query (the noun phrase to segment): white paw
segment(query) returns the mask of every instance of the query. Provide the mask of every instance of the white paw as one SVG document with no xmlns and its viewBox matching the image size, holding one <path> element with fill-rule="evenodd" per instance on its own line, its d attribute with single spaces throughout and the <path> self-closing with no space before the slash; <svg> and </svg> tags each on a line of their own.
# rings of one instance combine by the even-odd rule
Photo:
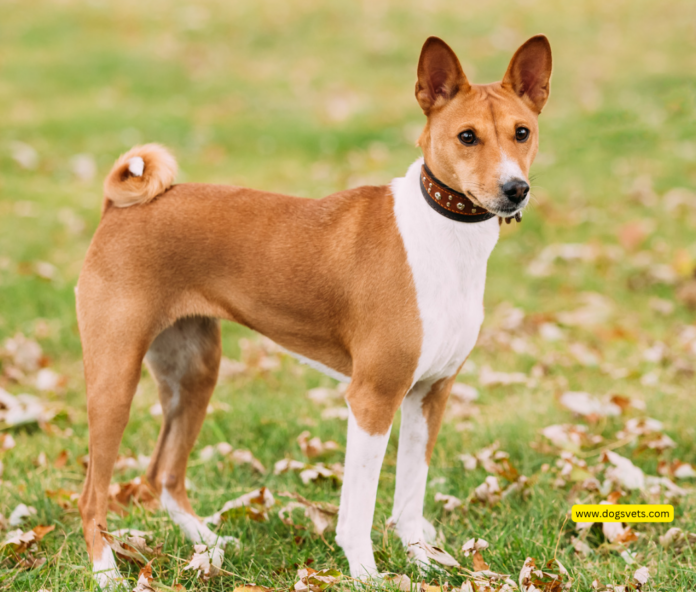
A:
<svg viewBox="0 0 696 592">
<path fill-rule="evenodd" d="M 93 564 L 93 575 L 100 588 L 105 591 L 123 591 L 127 586 L 117 567 L 114 555 L 112 549 L 105 544 L 100 558 L 95 560 Z"/>
<path fill-rule="evenodd" d="M 426 542 L 430 544 L 434 544 L 437 540 L 438 533 L 434 525 L 423 517 L 422 519 L 423 539 Z"/>
<path fill-rule="evenodd" d="M 407 547 L 408 549 L 407 553 L 410 562 L 418 566 L 420 570 L 425 570 L 429 569 L 431 564 L 426 552 L 422 547 L 412 544 Z"/>
<path fill-rule="evenodd" d="M 240 547 L 240 540 L 233 536 L 226 536 L 222 537 L 219 537 L 219 543 L 222 547 L 226 549 L 228 545 L 229 545 L 237 549 L 241 548 Z"/>
</svg>

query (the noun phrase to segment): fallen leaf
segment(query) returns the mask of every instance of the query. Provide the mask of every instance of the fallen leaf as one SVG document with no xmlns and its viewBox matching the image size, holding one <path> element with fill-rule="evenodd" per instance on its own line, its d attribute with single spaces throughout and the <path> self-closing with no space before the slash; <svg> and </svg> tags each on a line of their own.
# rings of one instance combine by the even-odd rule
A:
<svg viewBox="0 0 696 592">
<path fill-rule="evenodd" d="M 55 529 L 55 525 L 48 526 L 38 525 L 31 530 L 25 532 L 20 529 L 8 532 L 4 541 L 0 544 L 0 548 L 10 551 L 16 555 L 23 553 L 35 544 L 39 543 L 44 537 Z"/>
<path fill-rule="evenodd" d="M 303 454 L 309 459 L 321 456 L 339 449 L 339 445 L 334 441 L 330 441 L 322 442 L 319 437 L 310 438 L 311 435 L 309 431 L 304 431 L 298 436 L 297 441 Z"/>
<path fill-rule="evenodd" d="M 144 566 L 142 567 L 139 573 L 137 584 L 133 591 L 134 592 L 155 592 L 155 588 L 153 588 L 151 584 L 153 583 L 154 579 L 152 575 L 152 566 L 150 561 Z"/>
<path fill-rule="evenodd" d="M 574 536 L 571 536 L 571 543 L 577 555 L 581 557 L 586 558 L 590 556 L 593 552 L 592 548 L 583 540 Z"/>
<path fill-rule="evenodd" d="M 49 409 L 46 404 L 37 397 L 27 394 L 22 394 L 14 396 L 0 388 L 0 428 L 4 424 L 11 427 L 34 423 L 44 424 L 50 421 L 56 414 L 56 409 Z"/>
<path fill-rule="evenodd" d="M 314 403 L 321 405 L 334 405 L 344 399 L 340 392 L 336 389 L 321 387 L 316 387 L 318 388 L 310 389 L 307 393 L 307 397 Z"/>
<path fill-rule="evenodd" d="M 560 399 L 560 404 L 574 413 L 590 420 L 595 420 L 601 417 L 621 415 L 621 407 L 610 401 L 603 402 L 586 392 L 576 392 L 570 391 L 564 393 Z"/>
<path fill-rule="evenodd" d="M 69 456 L 67 450 L 62 450 L 59 454 L 57 458 L 54 460 L 53 465 L 56 468 L 64 468 L 67 463 Z"/>
<path fill-rule="evenodd" d="M 298 570 L 297 575 L 299 579 L 294 586 L 295 592 L 321 592 L 342 579 L 343 575 L 338 570 L 332 569 L 317 571 L 310 568 L 303 568 Z"/>
<path fill-rule="evenodd" d="M 617 484 L 632 490 L 640 489 L 644 489 L 646 485 L 645 475 L 641 469 L 637 467 L 628 459 L 612 451 L 605 451 L 602 455 L 601 462 L 609 462 L 614 466 L 606 470 L 606 478 Z"/>
<path fill-rule="evenodd" d="M 459 567 L 460 565 L 455 558 L 441 548 L 430 545 L 422 540 L 418 542 L 409 545 L 409 554 L 413 554 L 416 549 L 422 550 L 428 558 L 446 567 Z"/>
<path fill-rule="evenodd" d="M 335 524 L 338 514 L 339 507 L 326 502 L 313 502 L 305 498 L 298 494 L 286 492 L 281 492 L 276 495 L 283 497 L 289 497 L 297 501 L 287 505 L 279 511 L 279 517 L 287 524 L 291 526 L 295 526 L 288 514 L 295 508 L 302 508 L 306 517 L 313 523 L 315 534 L 322 536 L 326 530 L 335 528 Z"/>
<path fill-rule="evenodd" d="M 545 427 L 541 430 L 542 435 L 552 442 L 556 447 L 573 452 L 579 452 L 583 446 L 597 445 L 602 442 L 602 437 L 598 435 L 591 435 L 586 426 L 575 424 L 559 424 Z"/>
<path fill-rule="evenodd" d="M 46 490 L 45 493 L 48 498 L 52 499 L 64 510 L 72 510 L 76 509 L 80 494 L 73 491 L 62 489 L 55 490 Z"/>
<path fill-rule="evenodd" d="M 159 555 L 161 545 L 154 549 L 149 546 L 146 539 L 150 537 L 150 533 L 131 529 L 123 529 L 109 533 L 102 533 L 110 548 L 119 555 L 133 560 L 138 563 L 143 564 L 149 564 L 153 558 Z"/>
<path fill-rule="evenodd" d="M 479 383 L 483 386 L 505 385 L 520 384 L 527 384 L 528 378 L 525 374 L 518 372 L 511 373 L 499 372 L 493 370 L 488 366 L 483 366 L 479 375 Z"/>
<path fill-rule="evenodd" d="M 32 506 L 28 506 L 23 503 L 19 503 L 11 513 L 8 519 L 9 526 L 18 526 L 27 518 L 33 515 L 37 515 L 37 510 Z"/>
<path fill-rule="evenodd" d="M 582 293 L 582 299 L 584 305 L 572 311 L 559 313 L 556 315 L 559 322 L 564 325 L 574 327 L 591 327 L 597 325 L 605 325 L 609 320 L 613 313 L 614 307 L 612 301 L 605 296 L 597 293 Z"/>
<path fill-rule="evenodd" d="M 659 537 L 659 544 L 666 549 L 673 549 L 678 552 L 682 550 L 686 546 L 696 546 L 696 533 L 686 533 L 677 527 L 672 527 L 663 535 Z"/>
<path fill-rule="evenodd" d="M 525 561 L 519 577 L 519 585 L 521 592 L 559 592 L 570 589 L 572 584 L 567 569 L 556 559 L 552 559 L 547 562 L 542 569 L 537 568 L 534 558 L 528 557 Z"/>
<path fill-rule="evenodd" d="M 214 446 L 207 446 L 201 450 L 200 457 L 204 462 L 208 462 L 217 454 L 232 461 L 234 463 L 251 465 L 253 469 L 262 474 L 266 474 L 266 470 L 264 466 L 249 450 L 235 449 L 228 443 L 221 442 Z"/>
<path fill-rule="evenodd" d="M 392 586 L 397 588 L 403 592 L 412 592 L 412 586 L 411 581 L 409 577 L 403 574 L 398 574 L 386 573 L 384 574 L 380 574 L 381 579 L 386 583 Z"/>
<path fill-rule="evenodd" d="M 220 568 L 224 551 L 221 547 L 214 547 L 210 549 L 205 545 L 194 545 L 194 553 L 191 560 L 183 569 L 186 570 L 196 570 L 198 577 L 204 580 L 208 580 L 220 574 Z"/>
<path fill-rule="evenodd" d="M 434 498 L 435 502 L 443 502 L 443 509 L 446 511 L 451 512 L 463 506 L 463 502 L 458 498 L 454 496 L 440 493 L 441 492 L 436 492 Z"/>
<path fill-rule="evenodd" d="M 635 571 L 633 577 L 637 584 L 639 589 L 642 585 L 646 584 L 650 577 L 649 569 L 646 567 L 641 567 Z"/>
<path fill-rule="evenodd" d="M 334 480 L 336 482 L 342 482 L 344 469 L 342 463 L 335 463 L 328 467 L 321 463 L 311 464 L 287 458 L 274 463 L 274 474 L 278 475 L 290 471 L 299 471 L 301 480 L 305 484 L 323 478 Z"/>
<path fill-rule="evenodd" d="M 275 505 L 275 500 L 270 490 L 264 487 L 260 489 L 254 490 L 224 504 L 220 511 L 210 516 L 202 519 L 204 523 L 218 525 L 222 522 L 231 519 L 246 517 L 256 521 L 264 521 L 268 520 L 268 509 Z"/>
<path fill-rule="evenodd" d="M 149 485 L 144 477 L 137 477 L 130 481 L 123 483 L 112 483 L 109 487 L 109 500 L 108 509 L 124 516 L 127 511 L 127 507 L 130 503 L 134 502 L 149 510 L 153 510 L 159 508 L 159 500 L 153 488 Z"/>
<path fill-rule="evenodd" d="M 498 480 L 495 476 L 488 476 L 481 485 L 477 486 L 474 490 L 474 498 L 490 505 L 496 504 L 501 498 L 501 489 Z"/>
<path fill-rule="evenodd" d="M 218 383 L 235 378 L 246 373 L 248 369 L 247 365 L 243 362 L 235 360 L 232 360 L 223 356 L 221 359 L 218 376 Z"/>
</svg>

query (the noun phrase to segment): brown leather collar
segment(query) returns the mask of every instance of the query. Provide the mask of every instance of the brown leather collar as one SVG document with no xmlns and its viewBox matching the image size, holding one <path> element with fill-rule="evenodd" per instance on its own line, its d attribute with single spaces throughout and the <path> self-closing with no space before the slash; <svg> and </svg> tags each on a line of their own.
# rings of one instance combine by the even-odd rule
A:
<svg viewBox="0 0 696 592">
<path fill-rule="evenodd" d="M 464 194 L 452 189 L 437 179 L 424 163 L 421 168 L 420 183 L 421 191 L 426 201 L 435 211 L 448 218 L 459 222 L 474 223 L 486 221 L 497 215 L 474 203 L 471 199 Z M 513 217 L 519 222 L 521 218 L 521 212 Z M 512 217 L 505 219 L 507 223 L 511 223 Z M 502 224 L 503 219 L 501 216 L 498 223 Z"/>
</svg>

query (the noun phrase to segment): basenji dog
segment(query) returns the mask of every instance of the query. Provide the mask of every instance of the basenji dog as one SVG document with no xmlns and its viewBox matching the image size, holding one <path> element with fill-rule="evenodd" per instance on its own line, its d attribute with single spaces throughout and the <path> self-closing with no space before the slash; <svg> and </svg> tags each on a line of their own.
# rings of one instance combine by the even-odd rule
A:
<svg viewBox="0 0 696 592">
<path fill-rule="evenodd" d="M 436 530 L 422 516 L 428 467 L 452 383 L 475 344 L 484 315 L 483 300 L 487 261 L 497 241 L 500 221 L 519 218 L 529 199 L 528 173 L 538 148 L 538 117 L 548 98 L 552 61 L 548 38 L 540 35 L 527 40 L 514 54 L 501 83 L 471 85 L 451 47 L 435 36 L 424 43 L 417 68 L 416 98 L 427 119 L 418 143 L 424 155 L 390 185 L 358 187 L 313 200 L 232 186 L 191 183 L 173 185 L 178 164 L 163 147 L 153 144 L 136 147 L 120 157 L 105 180 L 102 218 L 88 250 L 76 292 L 78 320 L 83 349 L 89 424 L 89 466 L 79 504 L 85 537 L 96 577 L 103 587 L 114 586 L 120 578 L 112 550 L 106 543 L 108 488 L 144 360 L 157 381 L 163 414 L 161 432 L 146 475 L 165 509 L 192 541 L 208 545 L 213 564 L 221 564 L 226 541 L 205 526 L 192 509 L 185 487 L 187 461 L 201 427 L 217 380 L 221 352 L 220 319 L 234 321 L 261 333 L 311 365 L 349 383 L 345 396 L 349 411 L 345 465 L 336 540 L 346 554 L 353 578 L 378 577 L 370 536 L 380 471 L 396 410 L 402 409 L 392 522 L 404 545 L 411 546 L 415 561 L 428 563 L 417 542 L 431 540 Z"/>
</svg>

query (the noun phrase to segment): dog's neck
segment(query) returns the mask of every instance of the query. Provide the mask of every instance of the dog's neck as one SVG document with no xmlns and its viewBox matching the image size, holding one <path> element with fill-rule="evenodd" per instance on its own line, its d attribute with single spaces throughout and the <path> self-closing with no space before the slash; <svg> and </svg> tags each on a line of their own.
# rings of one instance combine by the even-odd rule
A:
<svg viewBox="0 0 696 592">
<path fill-rule="evenodd" d="M 495 217 L 494 213 L 490 212 L 474 202 L 465 194 L 451 188 L 435 177 L 424 161 L 421 169 L 420 182 L 421 193 L 430 207 L 447 218 L 464 223 L 476 223 L 485 221 Z"/>
</svg>

